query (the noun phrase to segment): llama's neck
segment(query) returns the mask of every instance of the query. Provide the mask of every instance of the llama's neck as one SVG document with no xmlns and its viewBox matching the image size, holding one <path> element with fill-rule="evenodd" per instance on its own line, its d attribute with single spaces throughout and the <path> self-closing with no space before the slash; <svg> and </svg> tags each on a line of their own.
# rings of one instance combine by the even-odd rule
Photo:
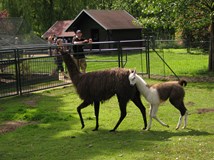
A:
<svg viewBox="0 0 214 160">
<path fill-rule="evenodd" d="M 76 86 L 79 81 L 79 76 L 80 78 L 81 73 L 78 69 L 73 58 L 72 58 L 70 54 L 69 54 L 63 53 L 65 54 L 62 54 L 63 59 L 67 67 L 69 74 L 69 75 L 71 79 L 73 84 Z"/>
<path fill-rule="evenodd" d="M 146 98 L 149 96 L 150 92 L 150 90 L 147 84 L 140 76 L 136 74 L 136 85 L 140 93 Z"/>
</svg>

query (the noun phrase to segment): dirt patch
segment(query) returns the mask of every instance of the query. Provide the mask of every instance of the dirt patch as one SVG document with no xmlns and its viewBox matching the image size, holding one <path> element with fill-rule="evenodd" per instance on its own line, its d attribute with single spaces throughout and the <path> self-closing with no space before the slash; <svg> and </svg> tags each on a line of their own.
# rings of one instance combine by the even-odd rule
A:
<svg viewBox="0 0 214 160">
<path fill-rule="evenodd" d="M 25 102 L 23 102 L 31 107 L 35 107 L 37 104 L 37 100 L 30 100 Z"/>
<path fill-rule="evenodd" d="M 4 134 L 5 133 L 14 131 L 18 128 L 24 126 L 32 124 L 36 124 L 36 122 L 31 122 L 17 121 L 10 121 L 6 122 L 0 125 L 0 134 Z"/>
<path fill-rule="evenodd" d="M 197 113 L 200 114 L 206 113 L 209 112 L 214 112 L 214 108 L 204 108 L 200 109 L 197 109 Z"/>
<path fill-rule="evenodd" d="M 194 76 L 190 77 L 186 76 L 179 76 L 180 79 L 183 79 L 187 81 L 188 82 L 214 82 L 214 77 L 204 76 L 199 76 L 201 77 L 197 76 L 198 77 Z M 149 76 L 153 79 L 161 80 L 164 81 L 177 80 L 175 76 L 166 76 L 154 75 Z"/>
<path fill-rule="evenodd" d="M 190 101 L 186 103 L 186 106 L 191 107 L 195 105 L 195 103 Z"/>
<path fill-rule="evenodd" d="M 36 107 L 40 99 L 40 97 L 39 96 L 35 96 L 35 97 L 30 98 L 32 99 L 27 100 L 26 99 L 23 103 L 29 106 L 29 107 L 33 107 L 32 108 Z"/>
</svg>

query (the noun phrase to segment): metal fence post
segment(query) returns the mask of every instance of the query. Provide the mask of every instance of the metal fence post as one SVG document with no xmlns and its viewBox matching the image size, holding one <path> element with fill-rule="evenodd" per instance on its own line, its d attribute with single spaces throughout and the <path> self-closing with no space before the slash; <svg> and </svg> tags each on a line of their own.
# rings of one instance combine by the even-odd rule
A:
<svg viewBox="0 0 214 160">
<path fill-rule="evenodd" d="M 150 47 L 150 42 L 149 37 L 147 37 L 146 42 L 146 68 L 148 76 L 149 79 L 150 77 L 150 57 L 149 53 Z"/>
<path fill-rule="evenodd" d="M 16 74 L 15 72 L 16 76 L 16 86 L 17 94 L 20 95 L 20 88 L 21 90 L 20 83 L 20 71 L 19 62 L 19 58 L 18 49 L 14 49 L 15 59 L 15 70 Z"/>
<path fill-rule="evenodd" d="M 117 47 L 118 45 L 118 66 L 120 69 L 121 65 L 121 45 L 120 41 L 116 42 L 118 43 Z"/>
<path fill-rule="evenodd" d="M 122 44 L 119 40 L 120 46 L 120 50 L 121 62 L 121 67 L 124 68 L 123 61 L 123 55 Z"/>
</svg>

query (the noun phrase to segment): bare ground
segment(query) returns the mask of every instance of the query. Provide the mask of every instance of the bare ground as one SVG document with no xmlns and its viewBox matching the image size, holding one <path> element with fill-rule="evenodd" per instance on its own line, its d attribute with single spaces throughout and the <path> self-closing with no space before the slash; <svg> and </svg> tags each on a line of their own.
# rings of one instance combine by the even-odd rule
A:
<svg viewBox="0 0 214 160">
<path fill-rule="evenodd" d="M 32 124 L 36 124 L 36 122 L 31 122 L 17 121 L 8 121 L 0 125 L 0 134 L 4 134 L 5 133 L 14 131 L 18 128 L 24 126 Z"/>
<path fill-rule="evenodd" d="M 202 109 L 197 109 L 197 113 L 200 114 L 206 113 L 209 112 L 214 112 L 214 108 L 200 108 Z"/>
<path fill-rule="evenodd" d="M 214 82 L 214 77 L 208 76 L 199 76 L 201 77 L 197 76 L 190 76 L 192 77 L 186 76 L 179 76 L 180 79 L 183 79 L 187 81 L 188 82 L 210 82 L 210 83 Z M 168 81 L 171 80 L 176 80 L 178 79 L 174 76 L 166 76 L 154 75 L 149 76 L 153 79 Z"/>
</svg>

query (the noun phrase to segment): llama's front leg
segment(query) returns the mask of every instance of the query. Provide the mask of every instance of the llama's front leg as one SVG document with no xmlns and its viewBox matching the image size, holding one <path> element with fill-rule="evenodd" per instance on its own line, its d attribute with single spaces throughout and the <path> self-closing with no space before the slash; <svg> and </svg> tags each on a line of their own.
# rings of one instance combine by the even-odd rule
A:
<svg viewBox="0 0 214 160">
<path fill-rule="evenodd" d="M 84 101 L 77 107 L 77 111 L 79 115 L 82 126 L 81 130 L 82 129 L 85 127 L 83 117 L 82 119 L 81 109 L 82 109 L 88 106 L 90 103 L 89 103 L 85 101 Z"/>
<path fill-rule="evenodd" d="M 126 113 L 126 109 L 124 109 L 121 111 L 121 115 L 115 127 L 111 130 L 110 131 L 110 132 L 114 132 L 118 127 L 123 120 L 126 116 L 127 112 Z"/>
<path fill-rule="evenodd" d="M 96 120 L 96 125 L 94 129 L 93 130 L 93 131 L 97 131 L 99 127 L 99 109 L 100 105 L 99 101 L 94 101 L 94 108 Z"/>
<path fill-rule="evenodd" d="M 147 127 L 146 110 L 146 109 L 144 105 L 143 105 L 141 100 L 140 97 L 139 93 L 138 92 L 132 100 L 136 106 L 140 109 L 144 122 L 144 126 L 143 130 L 145 130 Z"/>
<path fill-rule="evenodd" d="M 149 131 L 151 127 L 152 121 L 152 108 L 153 110 L 152 105 L 150 105 L 150 109 L 149 112 L 150 118 L 147 129 L 145 130 Z"/>
<path fill-rule="evenodd" d="M 117 96 L 118 98 L 120 110 L 121 114 L 119 119 L 115 127 L 111 130 L 110 131 L 110 132 L 114 132 L 118 127 L 125 117 L 126 117 L 127 113 L 126 108 L 128 100 L 124 99 L 121 97 Z"/>
<path fill-rule="evenodd" d="M 153 105 L 152 108 L 153 108 L 152 113 L 152 118 L 153 118 L 158 121 L 161 125 L 168 127 L 170 126 L 166 124 L 159 119 L 158 119 L 156 115 L 158 110 L 159 105 Z"/>
</svg>

